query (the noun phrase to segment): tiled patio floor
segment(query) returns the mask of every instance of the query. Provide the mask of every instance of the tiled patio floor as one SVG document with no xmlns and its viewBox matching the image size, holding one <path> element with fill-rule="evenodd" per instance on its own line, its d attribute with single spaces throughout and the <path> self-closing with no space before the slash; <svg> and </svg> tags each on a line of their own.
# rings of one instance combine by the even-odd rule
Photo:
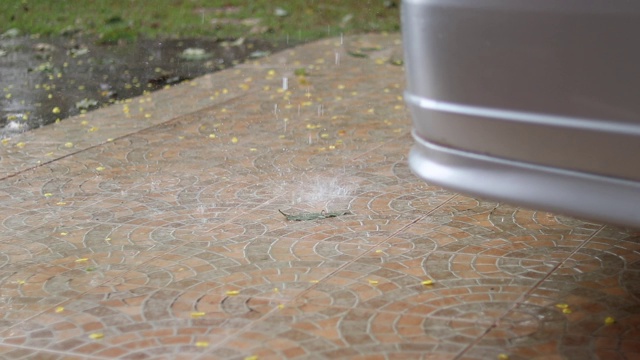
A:
<svg viewBox="0 0 640 360">
<path fill-rule="evenodd" d="M 626 359 L 640 358 L 640 234 L 613 227 L 466 197 L 421 182 L 409 172 L 405 159 L 411 144 L 409 117 L 402 101 L 403 69 L 393 64 L 402 54 L 399 34 L 331 39 L 299 47 L 137 99 L 4 141 L 0 148 L 0 359 L 318 359 L 322 358 L 411 359 Z M 290 213 L 350 210 L 350 215 L 304 221 L 288 221 L 277 210 Z M 298 68 L 307 68 L 304 78 L 294 75 Z"/>
</svg>

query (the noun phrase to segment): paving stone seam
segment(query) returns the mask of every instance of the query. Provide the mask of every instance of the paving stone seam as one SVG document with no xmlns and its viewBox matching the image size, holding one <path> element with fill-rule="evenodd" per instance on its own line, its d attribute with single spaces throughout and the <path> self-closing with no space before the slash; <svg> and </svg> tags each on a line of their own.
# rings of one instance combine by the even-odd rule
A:
<svg viewBox="0 0 640 360">
<path fill-rule="evenodd" d="M 497 328 L 502 319 L 506 318 L 508 314 L 515 310 L 517 306 L 525 304 L 525 300 L 548 279 L 570 258 L 576 254 L 581 249 L 588 244 L 588 242 L 595 238 L 607 225 L 602 225 L 592 233 L 588 238 L 561 261 L 557 264 L 543 277 L 536 282 L 529 290 L 524 293 L 515 301 L 511 307 L 504 311 L 502 315 L 498 317 L 496 321 L 482 334 L 464 348 L 453 360 L 458 360 L 473 348 L 479 345 L 480 341 L 494 328 Z"/>
<path fill-rule="evenodd" d="M 36 360 L 46 354 L 51 354 L 74 357 L 75 358 L 82 357 L 83 359 L 87 359 L 104 360 L 109 358 L 101 357 L 84 353 L 80 355 L 76 353 L 64 351 L 60 351 L 48 349 L 44 349 L 36 347 L 18 345 L 14 344 L 6 343 L 2 343 L 2 347 L 10 348 L 27 350 L 31 350 L 38 354 L 35 358 Z M 1 359 L 5 358 L 0 358 Z"/>
</svg>

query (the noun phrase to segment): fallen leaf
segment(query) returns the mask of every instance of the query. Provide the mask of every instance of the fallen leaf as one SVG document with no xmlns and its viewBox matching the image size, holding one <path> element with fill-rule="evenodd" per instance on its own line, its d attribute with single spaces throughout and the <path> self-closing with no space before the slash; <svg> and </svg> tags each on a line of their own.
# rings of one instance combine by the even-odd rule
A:
<svg viewBox="0 0 640 360">
<path fill-rule="evenodd" d="M 192 312 L 191 315 L 192 318 L 197 318 L 202 317 L 207 314 L 204 312 Z"/>
<path fill-rule="evenodd" d="M 84 109 L 85 110 L 89 109 L 98 105 L 98 102 L 92 99 L 88 99 L 86 98 L 82 100 L 75 103 L 75 107 L 78 109 L 82 110 Z"/>
<path fill-rule="evenodd" d="M 181 53 L 180 57 L 186 60 L 190 61 L 194 61 L 207 59 L 211 57 L 212 55 L 201 48 L 187 48 Z"/>
</svg>

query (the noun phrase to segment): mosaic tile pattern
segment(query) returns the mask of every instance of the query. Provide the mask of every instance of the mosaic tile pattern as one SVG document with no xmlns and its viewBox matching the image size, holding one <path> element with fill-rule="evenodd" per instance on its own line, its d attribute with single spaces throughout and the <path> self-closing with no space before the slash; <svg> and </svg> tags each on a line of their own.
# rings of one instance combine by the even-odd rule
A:
<svg viewBox="0 0 640 360">
<path fill-rule="evenodd" d="M 409 118 L 402 101 L 403 68 L 393 65 L 402 52 L 399 34 L 360 36 L 326 40 L 292 49 L 4 141 L 0 148 L 0 359 L 339 359 L 626 359 L 640 356 L 640 233 L 633 231 L 467 197 L 422 182 L 412 175 L 405 161 L 411 143 Z M 342 216 L 304 221 L 288 221 L 278 210 L 290 214 L 350 211 Z M 349 56 L 349 50 L 368 49 L 366 58 Z M 308 76 L 295 76 L 297 68 L 306 68 Z M 289 88 L 281 88 L 286 76 Z"/>
</svg>

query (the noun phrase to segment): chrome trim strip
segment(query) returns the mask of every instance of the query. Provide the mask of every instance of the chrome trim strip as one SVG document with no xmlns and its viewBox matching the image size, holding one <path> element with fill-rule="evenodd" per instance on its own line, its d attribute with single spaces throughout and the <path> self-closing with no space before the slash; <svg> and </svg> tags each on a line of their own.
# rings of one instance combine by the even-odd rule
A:
<svg viewBox="0 0 640 360">
<path fill-rule="evenodd" d="M 431 110 L 464 115 L 471 116 L 478 116 L 490 119 L 513 121 L 529 124 L 534 124 L 538 125 L 570 128 L 600 132 L 640 135 L 640 126 L 624 124 L 610 120 L 606 121 L 598 119 L 581 118 L 551 115 L 536 113 L 483 107 L 453 103 L 416 96 L 407 91 L 405 94 L 405 100 L 413 105 L 423 108 Z"/>
</svg>

